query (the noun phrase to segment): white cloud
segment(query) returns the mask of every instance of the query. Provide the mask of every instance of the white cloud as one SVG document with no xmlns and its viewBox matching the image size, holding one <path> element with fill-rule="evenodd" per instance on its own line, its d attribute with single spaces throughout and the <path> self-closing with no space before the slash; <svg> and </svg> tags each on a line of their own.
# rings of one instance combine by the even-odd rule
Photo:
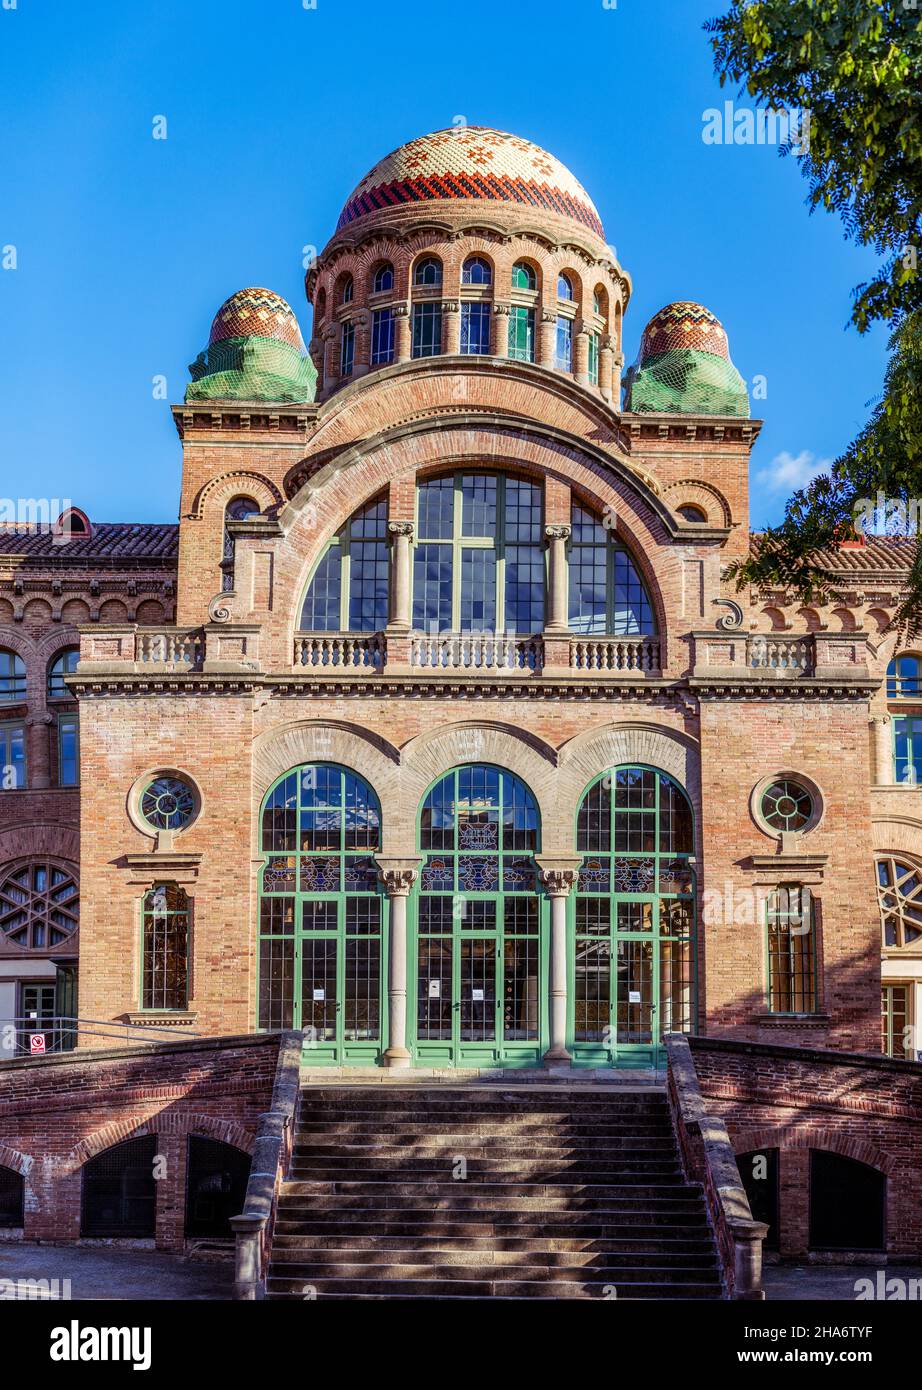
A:
<svg viewBox="0 0 922 1390">
<path fill-rule="evenodd" d="M 817 476 L 828 471 L 832 464 L 832 459 L 817 459 L 811 451 L 803 450 L 796 456 L 785 450 L 776 455 L 769 465 L 756 473 L 754 481 L 770 491 L 790 493 L 805 487 Z"/>
</svg>

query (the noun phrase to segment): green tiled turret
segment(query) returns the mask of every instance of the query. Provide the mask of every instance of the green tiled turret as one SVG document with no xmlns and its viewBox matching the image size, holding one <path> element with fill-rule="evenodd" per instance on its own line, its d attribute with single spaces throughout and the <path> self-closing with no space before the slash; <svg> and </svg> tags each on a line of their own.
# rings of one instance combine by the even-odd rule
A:
<svg viewBox="0 0 922 1390">
<path fill-rule="evenodd" d="M 317 372 L 306 351 L 296 317 L 285 300 L 265 288 L 248 288 L 235 293 L 221 306 L 213 322 L 208 346 L 190 366 L 191 382 L 185 391 L 186 402 L 217 399 L 260 400 L 294 403 L 308 403 L 314 400 Z"/>
<path fill-rule="evenodd" d="M 748 418 L 750 413 L 746 384 L 730 360 L 726 332 L 717 318 L 702 305 L 681 300 L 667 306 L 651 319 L 644 332 L 637 361 L 626 375 L 625 411 L 637 413 L 650 412 L 721 415 Z"/>
</svg>

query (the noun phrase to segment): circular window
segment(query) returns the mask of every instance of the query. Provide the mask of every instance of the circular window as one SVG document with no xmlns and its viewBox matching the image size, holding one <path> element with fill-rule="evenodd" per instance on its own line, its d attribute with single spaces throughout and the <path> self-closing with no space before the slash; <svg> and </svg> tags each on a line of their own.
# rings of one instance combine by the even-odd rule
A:
<svg viewBox="0 0 922 1390">
<path fill-rule="evenodd" d="M 813 797 L 805 787 L 792 780 L 780 780 L 770 784 L 762 794 L 760 807 L 762 818 L 771 829 L 780 832 L 795 832 L 803 830 L 812 819 L 814 808 Z"/>
<path fill-rule="evenodd" d="M 196 797 L 193 788 L 182 779 L 171 776 L 161 776 L 150 782 L 141 794 L 140 811 L 144 820 L 155 829 L 176 831 L 184 829 L 194 818 L 196 811 Z"/>
<path fill-rule="evenodd" d="M 76 875 L 66 865 L 47 860 L 34 860 L 11 867 L 0 881 L 0 932 L 17 945 L 29 949 L 46 949 L 61 945 L 75 932 L 79 923 L 79 893 Z"/>
</svg>

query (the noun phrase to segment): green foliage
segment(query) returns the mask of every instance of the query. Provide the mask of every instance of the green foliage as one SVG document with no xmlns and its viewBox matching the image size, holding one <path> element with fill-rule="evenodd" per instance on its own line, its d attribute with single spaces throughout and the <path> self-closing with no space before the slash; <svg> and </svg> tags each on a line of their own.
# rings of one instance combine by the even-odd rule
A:
<svg viewBox="0 0 922 1390">
<path fill-rule="evenodd" d="M 877 251 L 883 259 L 873 280 L 857 287 L 851 321 L 862 333 L 876 320 L 893 324 L 883 397 L 859 436 L 829 472 L 790 498 L 783 523 L 765 534 L 748 560 L 731 568 L 738 584 L 788 586 L 808 601 L 826 595 L 830 584 L 821 553 L 855 532 L 855 509 L 861 498 L 922 499 L 922 278 L 917 270 L 922 252 L 922 0 L 733 0 L 728 14 L 707 24 L 721 82 L 738 81 L 759 104 L 770 109 L 809 112 L 809 142 L 796 156 L 810 184 L 809 206 L 839 213 L 848 237 Z M 917 544 L 909 594 L 895 621 L 913 634 L 922 630 L 922 548 Z"/>
</svg>

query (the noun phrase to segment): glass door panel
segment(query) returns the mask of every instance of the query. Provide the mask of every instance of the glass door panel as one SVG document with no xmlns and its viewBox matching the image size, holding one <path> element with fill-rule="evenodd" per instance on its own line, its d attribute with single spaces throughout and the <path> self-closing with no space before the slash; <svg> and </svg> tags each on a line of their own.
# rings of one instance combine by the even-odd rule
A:
<svg viewBox="0 0 922 1390">
<path fill-rule="evenodd" d="M 496 1008 L 496 938 L 483 939 L 462 939 L 457 943 L 458 963 L 456 974 L 459 983 L 460 1025 L 459 1042 L 495 1042 L 497 1029 Z"/>
</svg>

